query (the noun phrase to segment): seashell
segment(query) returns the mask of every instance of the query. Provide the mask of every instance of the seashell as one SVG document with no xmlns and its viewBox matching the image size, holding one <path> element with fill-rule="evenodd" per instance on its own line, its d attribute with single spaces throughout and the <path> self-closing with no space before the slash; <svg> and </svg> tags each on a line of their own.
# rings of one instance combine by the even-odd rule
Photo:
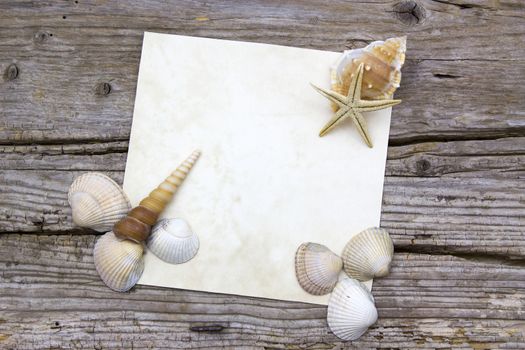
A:
<svg viewBox="0 0 525 350">
<path fill-rule="evenodd" d="M 351 238 L 344 248 L 342 256 L 344 264 L 344 270 L 349 276 L 360 281 L 366 281 L 376 277 L 383 277 L 388 275 L 394 250 L 393 243 L 387 231 L 380 228 L 368 228 L 357 235 Z"/>
<path fill-rule="evenodd" d="M 147 244 L 148 249 L 159 258 L 171 264 L 180 264 L 188 261 L 195 256 L 199 248 L 199 239 L 192 231 L 188 224 L 185 220 L 178 218 L 166 219 L 161 220 L 152 228 L 151 233 L 148 239 Z"/>
<path fill-rule="evenodd" d="M 303 289 L 307 292 L 314 295 L 323 295 L 331 292 L 336 284 L 343 265 L 341 258 L 324 245 L 313 243 L 302 243 L 296 251 L 295 260 L 295 268 L 297 280 Z"/>
<path fill-rule="evenodd" d="M 151 226 L 155 224 L 158 217 L 167 205 L 181 184 L 200 155 L 200 151 L 194 151 L 178 168 L 144 199 L 140 202 L 138 206 L 132 209 L 127 216 L 118 221 L 113 227 L 113 231 L 117 237 L 132 240 L 138 242 L 145 241 L 149 235 L 151 230 Z"/>
<path fill-rule="evenodd" d="M 331 295 L 328 303 L 327 320 L 330 329 L 336 336 L 344 340 L 356 340 L 367 331 L 367 329 L 377 321 L 378 315 L 377 310 L 374 304 L 374 300 L 372 295 L 365 285 L 358 281 L 345 276 L 338 282 Z"/>
<path fill-rule="evenodd" d="M 348 92 L 351 79 L 356 72 L 360 64 L 364 62 L 364 74 L 362 80 L 362 86 L 361 95 L 362 99 L 380 99 L 391 98 L 396 89 L 399 87 L 401 79 L 401 68 L 405 60 L 406 44 L 406 36 L 401 37 L 391 38 L 384 41 L 376 41 L 361 49 L 346 50 L 331 69 L 331 82 L 332 90 L 346 96 Z M 334 104 L 334 110 L 338 109 Z"/>
<path fill-rule="evenodd" d="M 68 194 L 68 200 L 72 210 L 72 217 L 75 224 L 81 227 L 85 227 L 104 232 L 110 230 L 114 224 L 128 213 L 131 208 L 129 200 L 119 185 L 109 177 L 103 174 L 95 172 L 92 172 L 81 175 L 75 179 L 70 187 Z"/>
<path fill-rule="evenodd" d="M 143 250 L 143 245 L 127 240 L 121 240 L 116 237 L 112 231 L 109 231 L 100 238 L 96 243 L 94 249 L 94 262 L 97 271 L 104 283 L 110 288 L 116 291 L 123 292 L 127 291 L 135 285 L 141 276 L 144 269 Z"/>
</svg>

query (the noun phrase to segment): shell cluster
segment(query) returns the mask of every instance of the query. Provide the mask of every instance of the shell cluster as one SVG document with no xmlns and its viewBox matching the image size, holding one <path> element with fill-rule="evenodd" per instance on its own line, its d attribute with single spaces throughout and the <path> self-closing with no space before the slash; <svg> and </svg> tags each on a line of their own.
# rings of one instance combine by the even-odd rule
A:
<svg viewBox="0 0 525 350">
<path fill-rule="evenodd" d="M 125 216 L 131 208 L 129 200 L 119 185 L 109 177 L 101 173 L 93 172 L 81 175 L 75 179 L 70 187 L 68 194 L 68 201 L 72 209 L 72 215 L 73 221 L 77 226 L 89 228 L 102 232 L 105 232 L 111 229 L 115 222 Z"/>
<path fill-rule="evenodd" d="M 143 257 L 144 249 L 143 243 L 148 237 L 152 227 L 179 187 L 200 155 L 200 151 L 195 151 L 164 181 L 133 209 L 120 186 L 108 177 L 98 173 L 88 173 L 76 178 L 70 188 L 68 196 L 72 209 L 74 222 L 79 226 L 92 228 L 103 231 L 113 228 L 105 234 L 96 242 L 94 250 L 94 261 L 96 269 L 102 280 L 108 287 L 116 291 L 124 292 L 132 288 L 139 280 L 144 269 L 144 261 Z M 154 238 L 150 242 L 151 249 L 156 254 L 162 254 L 170 256 L 172 260 L 181 263 L 191 259 L 196 253 L 198 249 L 198 239 L 191 231 L 186 222 L 180 219 L 164 220 L 156 226 Z M 160 243 L 166 244 L 168 248 L 159 246 Z"/>
<path fill-rule="evenodd" d="M 363 99 L 383 99 L 391 97 L 400 84 L 401 78 L 401 68 L 405 61 L 406 45 L 406 37 L 389 38 L 385 41 L 376 41 L 361 49 L 347 50 L 343 53 L 331 69 L 331 82 L 332 90 L 346 96 L 348 92 L 350 83 L 360 64 L 364 64 L 364 74 L 362 80 L 362 86 L 361 95 Z M 335 111 L 338 108 L 333 106 Z"/>
<path fill-rule="evenodd" d="M 159 221 L 153 228 L 147 242 L 148 249 L 159 258 L 164 261 L 173 264 L 181 264 L 187 262 L 196 255 L 199 248 L 199 240 L 197 236 L 191 229 L 189 225 L 185 220 L 178 218 L 172 219 L 164 219 Z"/>
<path fill-rule="evenodd" d="M 372 294 L 361 281 L 366 281 L 376 277 L 383 277 L 388 274 L 393 256 L 394 248 L 393 243 L 386 230 L 374 227 L 364 230 L 350 239 L 344 248 L 341 258 L 324 245 L 309 242 L 301 244 L 296 252 L 295 259 L 296 278 L 300 286 L 307 292 L 314 295 L 323 295 L 332 292 L 329 300 L 327 321 L 334 334 L 344 340 L 354 340 L 360 337 L 378 318 Z M 343 269 L 346 274 L 340 276 Z"/>
</svg>

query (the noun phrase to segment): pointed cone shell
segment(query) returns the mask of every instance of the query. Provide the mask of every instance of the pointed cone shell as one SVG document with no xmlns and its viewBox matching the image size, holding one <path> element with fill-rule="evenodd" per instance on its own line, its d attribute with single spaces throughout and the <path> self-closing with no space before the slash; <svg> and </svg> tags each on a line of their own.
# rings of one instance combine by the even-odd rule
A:
<svg viewBox="0 0 525 350">
<path fill-rule="evenodd" d="M 394 250 L 393 243 L 387 231 L 380 228 L 370 228 L 361 232 L 350 240 L 345 247 L 342 255 L 345 272 L 351 277 L 361 281 L 366 281 L 376 277 L 383 277 L 388 275 Z"/>
<path fill-rule="evenodd" d="M 329 249 L 323 245 L 312 243 L 302 243 L 296 251 L 295 260 L 295 268 L 297 280 L 303 289 L 307 292 L 314 295 L 323 295 L 331 292 L 337 282 L 343 264 L 341 258 L 334 253 Z"/>
<path fill-rule="evenodd" d="M 110 230 L 113 225 L 127 214 L 131 208 L 129 200 L 119 185 L 109 177 L 103 174 L 94 172 L 90 172 L 82 175 L 75 179 L 70 187 L 68 194 L 68 201 L 72 209 L 72 215 L 73 221 L 76 225 L 93 229 L 102 232 Z"/>
<path fill-rule="evenodd" d="M 385 41 L 376 41 L 361 49 L 349 50 L 345 51 L 331 69 L 331 80 L 332 90 L 346 96 L 348 92 L 350 83 L 352 78 L 360 64 L 364 63 L 364 73 L 362 83 L 361 97 L 365 100 L 370 99 L 383 99 L 391 97 L 400 84 L 401 78 L 401 68 L 405 60 L 406 44 L 406 37 L 389 38 Z"/>
<path fill-rule="evenodd" d="M 155 189 L 145 198 L 141 201 L 137 207 L 133 208 L 129 214 L 114 225 L 113 230 L 116 236 L 123 239 L 128 239 L 137 242 L 144 242 L 148 237 L 151 230 L 151 226 L 155 224 L 158 217 L 171 200 L 178 188 L 182 183 L 200 155 L 200 151 L 194 151 L 178 168 Z"/>
<path fill-rule="evenodd" d="M 378 317 L 377 310 L 374 304 L 374 300 L 372 295 L 365 285 L 356 280 L 344 276 L 336 286 L 329 299 L 327 315 L 327 321 L 330 329 L 336 336 L 344 340 L 356 340 L 369 329 L 368 328 L 376 322 Z"/>
<path fill-rule="evenodd" d="M 143 249 L 142 245 L 128 240 L 120 240 L 110 231 L 97 240 L 94 250 L 94 261 L 97 272 L 105 284 L 110 288 L 116 291 L 123 292 L 127 291 L 133 287 L 140 278 L 144 270 Z"/>
<path fill-rule="evenodd" d="M 199 248 L 199 239 L 192 231 L 188 224 L 185 220 L 178 218 L 172 219 L 164 219 L 159 221 L 152 229 L 151 234 L 148 239 L 147 244 L 148 249 L 155 255 L 162 260 L 172 264 L 180 264 L 188 261 L 195 256 Z"/>
</svg>

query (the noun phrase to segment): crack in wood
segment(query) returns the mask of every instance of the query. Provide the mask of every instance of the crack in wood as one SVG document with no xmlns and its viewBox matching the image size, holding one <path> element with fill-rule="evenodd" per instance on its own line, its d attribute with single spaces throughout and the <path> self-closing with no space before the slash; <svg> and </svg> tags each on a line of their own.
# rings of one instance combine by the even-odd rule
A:
<svg viewBox="0 0 525 350">
<path fill-rule="evenodd" d="M 395 244 L 395 253 L 428 254 L 426 255 L 441 256 L 451 256 L 467 260 L 473 262 L 496 265 L 515 267 L 525 267 L 525 258 L 521 257 L 510 256 L 505 254 L 481 253 L 477 252 L 473 253 L 466 252 L 462 253 L 447 251 L 447 247 L 443 246 L 438 247 L 434 246 L 416 245 L 401 245 Z"/>
</svg>

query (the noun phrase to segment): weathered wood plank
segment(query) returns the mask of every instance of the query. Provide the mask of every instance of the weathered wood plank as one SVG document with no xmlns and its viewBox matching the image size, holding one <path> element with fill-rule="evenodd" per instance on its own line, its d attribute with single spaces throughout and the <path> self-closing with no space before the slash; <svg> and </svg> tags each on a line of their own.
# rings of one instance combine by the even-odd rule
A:
<svg viewBox="0 0 525 350">
<path fill-rule="evenodd" d="M 382 225 L 390 230 L 398 247 L 405 249 L 419 249 L 459 253 L 482 253 L 515 256 L 525 255 L 525 223 L 523 217 L 525 207 L 523 178 L 525 159 L 524 138 L 507 138 L 499 140 L 442 142 L 418 144 L 389 148 L 383 202 Z M 15 146 L 1 146 L 0 175 L 0 180 L 5 186 L 1 189 L 0 232 L 34 232 L 51 231 L 67 233 L 73 228 L 66 197 L 67 189 L 73 178 L 84 171 L 102 171 L 122 181 L 127 145 L 126 141 L 95 144 Z"/>
<path fill-rule="evenodd" d="M 405 102 L 394 109 L 391 136 L 392 143 L 399 144 L 420 140 L 469 139 L 525 135 L 524 108 L 525 47 L 519 44 L 525 41 L 524 3 L 520 2 L 481 2 L 455 5 L 443 2 L 426 1 L 422 2 L 330 2 L 329 7 L 321 2 L 280 3 L 264 2 L 223 4 L 219 2 L 110 2 L 68 2 L 4 2 L 0 19 L 0 70 L 6 72 L 0 83 L 0 143 L 55 143 L 86 140 L 111 141 L 128 139 L 134 98 L 143 30 L 152 30 L 171 33 L 253 41 L 340 51 L 349 46 L 362 46 L 371 40 L 409 33 L 409 50 L 402 85 L 397 95 Z M 419 11 L 399 12 L 398 6 L 413 3 Z M 18 75 L 8 74 L 12 64 L 16 64 Z M 415 16 L 422 17 L 413 23 L 409 20 Z"/>
<path fill-rule="evenodd" d="M 411 144 L 404 146 L 389 146 L 386 170 L 386 176 L 427 177 L 479 177 L 522 179 L 525 175 L 525 137 L 516 137 L 491 140 L 475 141 L 430 142 Z M 39 145 L 0 145 L 0 169 L 7 170 L 33 170 L 96 171 L 124 171 L 129 142 L 125 141 L 112 142 Z"/>
<path fill-rule="evenodd" d="M 385 182 L 381 225 L 390 231 L 397 246 L 411 248 L 418 247 L 434 249 L 443 252 L 473 252 L 513 256 L 525 256 L 525 223 L 523 219 L 525 184 L 522 180 L 461 178 L 428 178 L 386 177 Z M 0 171 L 0 181 L 6 185 L 0 189 L 2 193 L 0 200 L 0 226 L 3 232 L 55 232 L 70 233 L 73 228 L 70 209 L 67 202 L 67 190 L 70 183 L 81 172 L 27 171 L 17 171 Z M 107 173 L 121 182 L 123 173 Z"/>
<path fill-rule="evenodd" d="M 352 349 L 381 348 L 466 348 L 487 349 L 504 348 L 517 349 L 525 347 L 525 270 L 522 262 L 507 264 L 499 261 L 483 262 L 455 257 L 418 254 L 396 254 L 391 275 L 374 283 L 374 293 L 381 320 L 358 342 L 342 344 L 326 327 L 326 307 L 307 304 L 151 287 L 139 286 L 129 293 L 115 293 L 104 286 L 98 277 L 92 263 L 93 236 L 46 236 L 9 234 L 0 236 L 0 289 L 0 302 L 2 313 L 0 324 L 0 343 L 3 347 L 20 349 L 58 347 L 66 349 L 78 347 L 103 348 L 186 348 L 225 347 L 330 349 L 336 347 Z M 225 327 L 220 333 L 190 333 L 189 327 L 195 324 L 219 324 Z"/>
</svg>

